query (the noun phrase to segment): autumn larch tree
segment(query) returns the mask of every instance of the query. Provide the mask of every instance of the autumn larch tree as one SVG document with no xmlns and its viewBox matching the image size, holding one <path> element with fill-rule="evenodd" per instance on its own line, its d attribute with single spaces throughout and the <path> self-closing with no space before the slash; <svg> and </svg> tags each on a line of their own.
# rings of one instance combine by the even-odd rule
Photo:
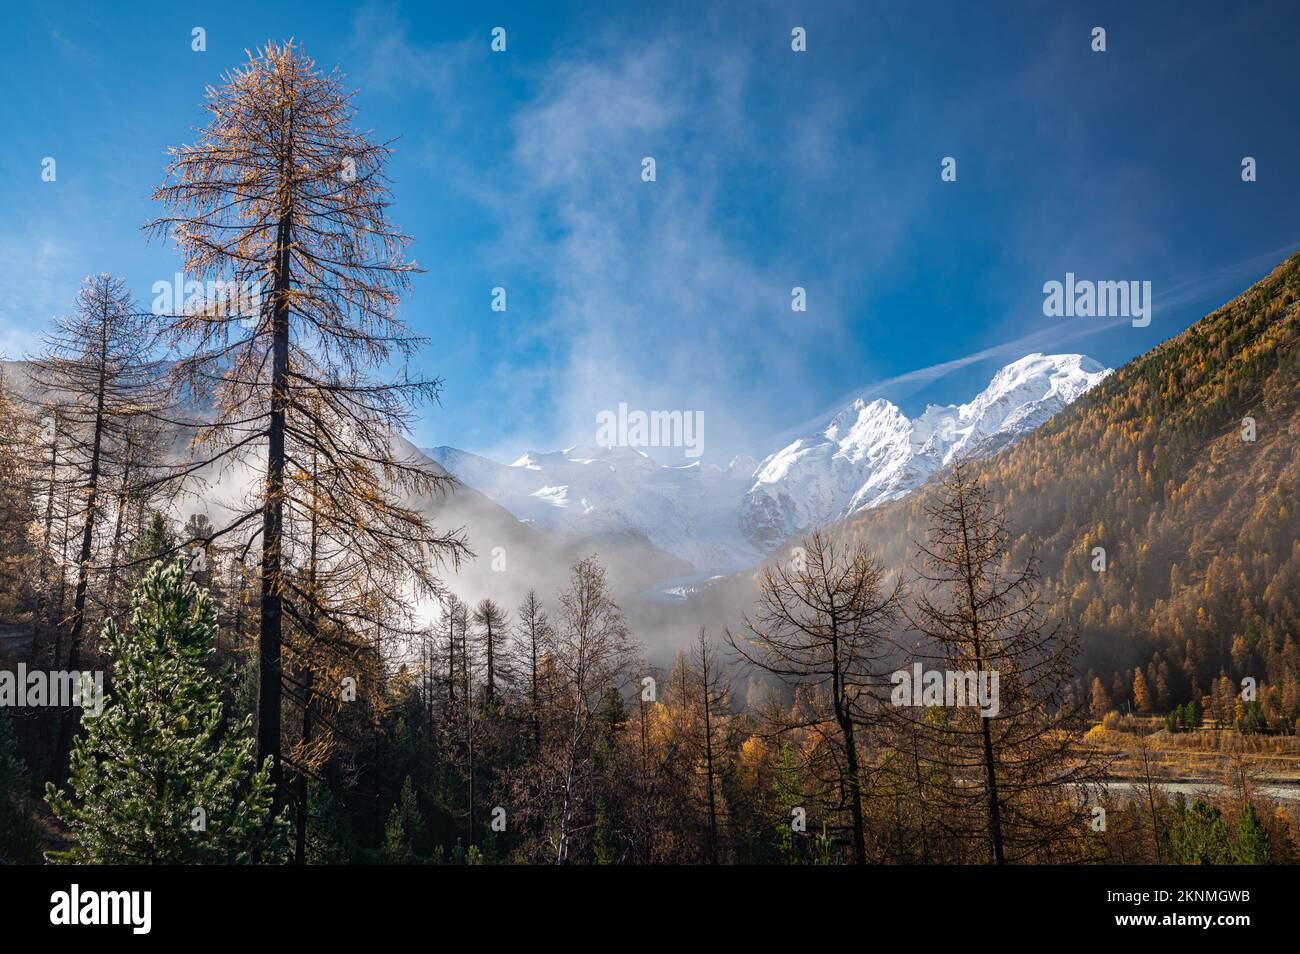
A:
<svg viewBox="0 0 1300 954">
<path fill-rule="evenodd" d="M 512 664 L 518 670 L 526 673 L 526 689 L 530 723 L 535 743 L 539 741 L 540 733 L 539 714 L 543 705 L 542 664 L 549 650 L 552 633 L 550 621 L 535 590 L 530 589 L 516 611 L 516 638 L 512 645 Z"/>
<path fill-rule="evenodd" d="M 899 589 L 886 584 L 884 572 L 863 548 L 837 542 L 827 533 L 818 531 L 803 539 L 792 558 L 767 564 L 763 571 L 759 603 L 752 617 L 747 616 L 741 635 L 727 633 L 728 642 L 748 664 L 775 676 L 800 693 L 808 705 L 800 725 L 782 728 L 805 728 L 824 735 L 836 754 L 837 807 L 849 810 L 849 835 L 854 863 L 867 863 L 858 728 L 871 720 L 873 693 L 885 683 L 882 661 L 889 649 L 888 638 L 899 615 Z M 823 716 L 822 697 L 829 709 L 829 719 Z M 830 734 L 823 733 L 820 726 L 830 722 Z"/>
<path fill-rule="evenodd" d="M 38 561 L 33 531 L 35 520 L 33 492 L 38 480 L 38 470 L 30 454 L 30 429 L 24 425 L 24 416 L 10 396 L 8 385 L 0 371 L 0 623 L 13 623 L 17 615 L 31 610 L 30 602 L 37 583 L 34 577 Z"/>
<path fill-rule="evenodd" d="M 561 680 L 560 701 L 562 727 L 551 763 L 558 780 L 559 817 L 554 839 L 556 864 L 568 863 L 576 831 L 590 826 L 581 819 L 582 813 L 591 809 L 589 794 L 594 725 L 609 690 L 620 691 L 635 650 L 624 617 L 609 593 L 603 566 L 592 556 L 575 564 L 569 587 L 559 596 L 560 611 L 553 641 L 553 657 Z"/>
<path fill-rule="evenodd" d="M 382 616 L 400 618 L 419 597 L 437 595 L 436 568 L 446 560 L 455 563 L 466 548 L 460 535 L 436 532 L 410 500 L 444 490 L 451 481 L 397 442 L 417 403 L 435 399 L 441 382 L 410 376 L 405 367 L 422 342 L 394 314 L 416 266 L 401 255 L 410 239 L 389 223 L 385 166 L 391 149 L 353 129 L 354 111 L 338 71 L 326 75 L 292 43 L 268 43 L 206 94 L 210 121 L 192 144 L 172 149 L 164 183 L 153 194 L 167 211 L 148 226 L 152 234 L 175 240 L 190 276 L 233 292 L 211 296 L 168 321 L 172 341 L 189 349 L 174 365 L 177 380 L 213 410 L 194 426 L 194 459 L 185 474 L 236 460 L 255 467 L 261 484 L 247 507 L 235 513 L 218 534 L 247 530 L 261 539 L 257 732 L 259 761 L 271 759 L 278 797 L 282 797 L 281 737 L 282 655 L 286 614 L 301 622 L 308 595 L 296 589 L 285 564 L 293 558 L 291 525 L 314 525 L 317 542 L 314 612 L 355 630 L 378 600 L 386 603 Z M 391 623 L 368 627 L 377 644 Z M 378 375 L 392 366 L 398 369 L 388 381 Z"/>
<path fill-rule="evenodd" d="M 936 661 L 950 672 L 985 674 L 998 674 L 996 707 L 948 706 L 945 719 L 926 718 L 926 707 L 894 709 L 902 718 L 915 711 L 915 737 L 925 746 L 916 755 L 952 776 L 956 783 L 944 789 L 946 803 L 936 816 L 951 835 L 982 845 L 983 857 L 991 863 L 1047 859 L 1050 852 L 1070 851 L 1071 834 L 1079 832 L 1086 789 L 1084 783 L 1099 777 L 1095 753 L 1076 744 L 1078 722 L 1085 704 L 1073 691 L 1077 639 L 1070 630 L 1046 620 L 1034 560 L 1019 569 L 1007 568 L 1009 537 L 1004 518 L 991 507 L 987 492 L 966 464 L 958 463 L 944 477 L 939 498 L 927 508 L 929 536 L 919 547 L 920 561 L 912 624 L 924 639 L 919 656 Z"/>
<path fill-rule="evenodd" d="M 508 623 L 508 613 L 490 598 L 484 598 L 476 605 L 473 615 L 474 622 L 479 626 L 484 651 L 485 673 L 485 705 L 497 702 L 497 679 L 501 657 L 500 650 L 500 643 Z"/>
<path fill-rule="evenodd" d="M 51 494 L 60 483 L 69 492 L 73 508 L 66 516 L 75 525 L 78 540 L 73 604 L 67 621 L 66 668 L 71 671 L 80 669 L 91 576 L 97 569 L 93 561 L 101 518 L 103 482 L 109 471 L 120 468 L 127 437 L 133 427 L 162 406 L 158 364 L 151 359 L 155 338 L 150 334 L 148 315 L 139 311 L 123 279 L 104 273 L 84 279 L 72 316 L 55 320 L 53 329 L 45 335 L 42 353 L 30 362 L 36 413 L 54 435 L 51 455 L 57 464 Z M 66 758 L 76 717 L 70 709 L 61 719 L 49 777 L 57 777 Z M 55 660 L 56 668 L 64 668 L 64 658 Z"/>
<path fill-rule="evenodd" d="M 691 665 L 697 686 L 698 736 L 695 741 L 705 777 L 705 798 L 708 826 L 708 859 L 711 864 L 719 864 L 720 771 L 722 755 L 726 750 L 723 726 L 729 714 L 729 689 L 716 653 L 705 629 L 701 627 L 697 640 L 692 650 Z"/>
</svg>

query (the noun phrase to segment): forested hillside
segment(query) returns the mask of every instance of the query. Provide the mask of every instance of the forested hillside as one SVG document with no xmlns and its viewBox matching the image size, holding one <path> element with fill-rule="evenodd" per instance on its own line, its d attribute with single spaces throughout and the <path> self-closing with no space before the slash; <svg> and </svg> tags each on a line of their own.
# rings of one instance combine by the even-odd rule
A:
<svg viewBox="0 0 1300 954">
<path fill-rule="evenodd" d="M 1081 673 L 1098 678 L 1109 705 L 1162 712 L 1192 700 L 1228 722 L 1242 716 L 1290 732 L 1300 716 L 1300 491 L 1300 256 L 1296 254 L 1255 285 L 1181 334 L 1129 363 L 1013 448 L 973 467 L 1013 531 L 1012 562 L 1037 554 L 1045 579 L 1044 596 L 1082 636 Z M 908 565 L 937 490 L 933 484 L 904 500 L 849 519 L 842 528 L 892 566 Z M 1246 676 L 1257 680 L 1261 711 L 1233 712 L 1236 688 L 1223 693 L 1223 675 L 1237 687 Z M 1105 570 L 1099 567 L 1097 548 L 1104 548 Z"/>
</svg>

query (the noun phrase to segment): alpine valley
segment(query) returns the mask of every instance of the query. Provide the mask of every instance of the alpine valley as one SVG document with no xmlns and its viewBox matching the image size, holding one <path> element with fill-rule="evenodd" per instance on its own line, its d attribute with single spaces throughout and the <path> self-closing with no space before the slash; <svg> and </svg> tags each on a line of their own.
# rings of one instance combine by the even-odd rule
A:
<svg viewBox="0 0 1300 954">
<path fill-rule="evenodd" d="M 522 520 L 547 532 L 594 539 L 638 537 L 691 565 L 692 574 L 663 582 L 662 592 L 681 596 L 695 583 L 753 566 L 788 538 L 906 495 L 957 458 L 983 458 L 1020 440 L 1112 372 L 1085 355 L 1032 353 L 998 370 L 987 387 L 965 404 L 932 406 L 911 420 L 890 400 L 855 400 L 820 428 L 767 455 L 761 462 L 737 456 L 725 468 L 699 461 L 679 466 L 662 466 L 636 448 L 579 445 L 556 451 L 526 453 L 509 465 L 445 445 L 424 451 L 439 465 Z"/>
</svg>

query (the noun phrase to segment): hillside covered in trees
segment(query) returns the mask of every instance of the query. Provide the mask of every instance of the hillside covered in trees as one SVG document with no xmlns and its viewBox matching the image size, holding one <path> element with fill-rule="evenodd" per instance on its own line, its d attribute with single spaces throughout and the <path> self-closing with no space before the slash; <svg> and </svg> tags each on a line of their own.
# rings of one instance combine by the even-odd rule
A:
<svg viewBox="0 0 1300 954">
<path fill-rule="evenodd" d="M 972 467 L 1012 530 L 1011 560 L 1039 559 L 1044 579 L 1044 599 L 1080 631 L 1083 690 L 1099 694 L 1098 707 L 1164 712 L 1194 702 L 1213 720 L 1295 733 L 1300 710 L 1300 256 L 1296 254 L 1246 291 L 1177 336 L 1127 364 L 1016 446 Z M 913 541 L 923 538 L 926 511 L 940 489 L 931 485 L 905 499 L 847 520 L 840 529 L 892 567 L 909 566 Z M 1243 678 L 1254 679 L 1259 690 L 1255 705 L 1236 701 Z"/>
</svg>

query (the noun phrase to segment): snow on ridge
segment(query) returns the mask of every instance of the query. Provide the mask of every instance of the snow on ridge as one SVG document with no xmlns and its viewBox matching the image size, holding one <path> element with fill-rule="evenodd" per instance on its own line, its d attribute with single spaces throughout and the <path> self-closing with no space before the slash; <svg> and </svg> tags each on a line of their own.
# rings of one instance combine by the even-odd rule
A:
<svg viewBox="0 0 1300 954">
<path fill-rule="evenodd" d="M 1093 359 L 1077 354 L 1047 355 L 1033 352 L 1000 369 L 987 387 L 969 402 L 958 405 L 930 405 L 916 419 L 909 419 L 895 405 L 880 398 L 869 403 L 859 399 L 835 416 L 824 431 L 800 438 L 762 461 L 741 507 L 740 524 L 745 537 L 758 548 L 771 548 L 788 537 L 907 494 L 941 468 L 966 455 L 1003 446 L 1034 429 L 1112 372 Z"/>
<path fill-rule="evenodd" d="M 786 538 L 905 495 L 962 455 L 990 453 L 1031 431 L 1111 373 L 1086 355 L 1033 353 L 1001 368 L 986 388 L 968 402 L 956 405 L 932 405 L 912 420 L 888 399 L 856 400 L 831 418 L 824 428 L 801 437 L 760 461 L 738 454 L 725 469 L 703 461 L 661 466 L 638 448 L 577 445 L 559 451 L 525 453 L 508 466 L 446 446 L 426 452 L 442 466 L 525 521 L 544 529 L 587 535 L 638 532 L 665 551 L 689 561 L 701 578 L 740 571 L 758 562 Z"/>
</svg>

